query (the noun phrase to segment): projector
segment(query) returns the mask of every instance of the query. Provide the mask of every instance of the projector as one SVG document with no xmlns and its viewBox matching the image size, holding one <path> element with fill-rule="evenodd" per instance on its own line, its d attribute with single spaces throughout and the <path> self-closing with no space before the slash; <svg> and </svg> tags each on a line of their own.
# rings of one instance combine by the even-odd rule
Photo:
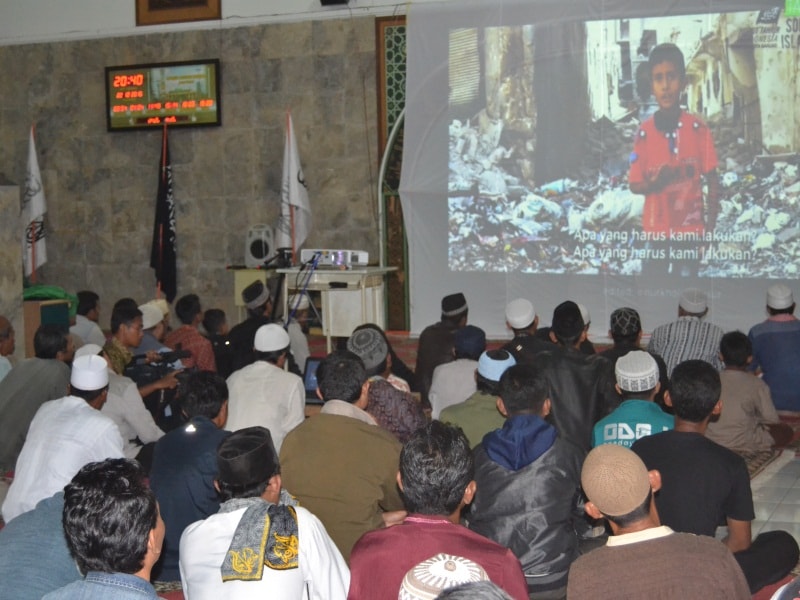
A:
<svg viewBox="0 0 800 600">
<path fill-rule="evenodd" d="M 343 267 L 347 268 L 356 267 L 366 267 L 369 259 L 367 251 L 353 250 L 325 249 L 302 249 L 300 255 L 301 263 L 307 263 L 313 261 L 318 254 L 317 267 Z"/>
</svg>

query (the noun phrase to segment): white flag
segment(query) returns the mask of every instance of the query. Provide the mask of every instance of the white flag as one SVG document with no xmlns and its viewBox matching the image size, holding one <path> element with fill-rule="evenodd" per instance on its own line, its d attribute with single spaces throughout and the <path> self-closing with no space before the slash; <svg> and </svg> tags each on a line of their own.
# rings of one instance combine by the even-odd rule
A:
<svg viewBox="0 0 800 600">
<path fill-rule="evenodd" d="M 44 224 L 44 215 L 46 211 L 46 205 L 44 191 L 36 153 L 34 138 L 34 130 L 32 125 L 30 133 L 26 178 L 22 201 L 23 246 L 24 276 L 29 276 L 47 261 L 45 242 L 46 234 Z"/>
<path fill-rule="evenodd" d="M 299 158 L 296 140 L 294 133 L 291 114 L 287 112 L 286 134 L 283 163 L 283 171 L 281 195 L 281 214 L 276 232 L 276 248 L 289 247 L 296 253 L 306 240 L 310 231 L 312 223 L 310 207 L 305 179 Z"/>
</svg>

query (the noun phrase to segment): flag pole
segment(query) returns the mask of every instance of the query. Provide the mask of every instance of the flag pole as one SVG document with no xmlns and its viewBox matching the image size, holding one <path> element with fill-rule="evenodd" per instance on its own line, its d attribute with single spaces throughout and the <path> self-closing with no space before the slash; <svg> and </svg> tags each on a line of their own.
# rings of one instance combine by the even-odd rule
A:
<svg viewBox="0 0 800 600">
<path fill-rule="evenodd" d="M 36 245 L 35 240 L 31 244 L 31 261 L 32 269 L 30 279 L 30 283 L 36 284 L 37 280 L 37 272 L 36 249 L 37 243 Z M 31 134 L 35 142 L 35 123 L 32 123 L 31 128 Z"/>
</svg>

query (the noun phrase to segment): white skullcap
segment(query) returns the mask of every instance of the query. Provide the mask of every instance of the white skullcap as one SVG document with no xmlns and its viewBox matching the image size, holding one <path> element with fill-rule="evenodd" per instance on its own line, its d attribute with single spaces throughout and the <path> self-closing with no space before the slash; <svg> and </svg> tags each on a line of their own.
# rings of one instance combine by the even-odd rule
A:
<svg viewBox="0 0 800 600">
<path fill-rule="evenodd" d="M 767 295 L 767 306 L 776 310 L 781 310 L 791 307 L 794 303 L 792 291 L 785 284 L 776 284 L 768 288 Z"/>
<path fill-rule="evenodd" d="M 254 343 L 255 350 L 262 352 L 270 352 L 283 350 L 290 345 L 290 339 L 287 332 L 279 324 L 271 323 L 260 327 L 257 331 L 255 336 Z"/>
<path fill-rule="evenodd" d="M 418 564 L 410 569 L 403 579 L 398 595 L 398 600 L 434 600 L 442 590 L 464 583 L 489 580 L 488 574 L 480 565 L 471 560 L 464 557 L 440 553 Z"/>
<path fill-rule="evenodd" d="M 92 391 L 102 389 L 108 385 L 108 366 L 105 359 L 96 355 L 80 356 L 73 360 L 70 382 L 71 386 L 77 389 L 85 391 Z"/>
<path fill-rule="evenodd" d="M 298 303 L 298 297 L 295 295 L 289 296 L 288 301 L 288 306 L 290 313 L 293 309 L 300 310 L 305 310 L 309 308 L 309 303 L 308 296 L 304 294 L 300 296 Z"/>
<path fill-rule="evenodd" d="M 518 298 L 508 303 L 506 307 L 505 314 L 508 324 L 514 329 L 525 329 L 533 323 L 536 317 L 534 305 L 528 299 Z"/>
<path fill-rule="evenodd" d="M 162 313 L 163 317 L 167 317 L 169 314 L 169 305 L 166 300 L 162 298 L 159 298 L 148 301 L 145 305 L 151 305 L 156 307 Z M 141 306 L 138 308 L 141 310 Z"/>
<path fill-rule="evenodd" d="M 78 358 L 82 356 L 95 356 L 99 355 L 102 351 L 102 347 L 96 344 L 92 343 L 87 343 L 80 348 L 75 351 L 74 358 Z"/>
<path fill-rule="evenodd" d="M 617 360 L 615 367 L 615 374 L 618 385 L 622 390 L 630 392 L 643 392 L 655 388 L 659 378 L 658 367 L 656 361 L 649 353 L 642 351 L 632 351 Z"/>
<path fill-rule="evenodd" d="M 143 329 L 146 330 L 153 328 L 163 321 L 164 315 L 160 309 L 154 304 L 147 303 L 138 307 L 142 313 Z"/>
<path fill-rule="evenodd" d="M 707 304 L 708 300 L 706 294 L 699 290 L 694 288 L 690 288 L 683 291 L 680 298 L 679 305 L 686 312 L 694 314 L 699 314 L 705 312 L 707 308 Z"/>
<path fill-rule="evenodd" d="M 580 303 L 576 303 L 578 307 L 585 326 L 589 325 L 591 321 L 591 317 L 590 313 L 588 309 L 584 304 Z"/>
</svg>

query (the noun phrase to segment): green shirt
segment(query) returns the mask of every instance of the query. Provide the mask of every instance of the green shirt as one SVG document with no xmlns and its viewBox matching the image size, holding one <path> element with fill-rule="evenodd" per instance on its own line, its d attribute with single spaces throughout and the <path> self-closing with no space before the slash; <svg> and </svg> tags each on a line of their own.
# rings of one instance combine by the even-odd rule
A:
<svg viewBox="0 0 800 600">
<path fill-rule="evenodd" d="M 497 397 L 477 391 L 463 403 L 452 405 L 442 410 L 439 420 L 459 426 L 464 432 L 473 448 L 479 444 L 486 433 L 503 427 L 505 419 L 498 411 L 496 405 Z"/>
</svg>

